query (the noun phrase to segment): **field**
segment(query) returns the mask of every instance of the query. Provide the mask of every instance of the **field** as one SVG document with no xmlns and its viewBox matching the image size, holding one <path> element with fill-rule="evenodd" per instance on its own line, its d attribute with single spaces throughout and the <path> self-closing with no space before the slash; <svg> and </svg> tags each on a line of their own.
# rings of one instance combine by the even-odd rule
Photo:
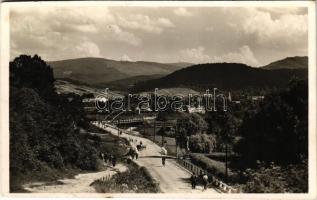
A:
<svg viewBox="0 0 317 200">
<path fill-rule="evenodd" d="M 55 85 L 56 91 L 61 94 L 74 93 L 78 95 L 89 94 L 93 94 L 96 96 L 101 94 L 105 94 L 105 90 L 103 89 L 101 89 L 80 83 L 74 83 L 69 81 L 63 80 L 56 80 Z M 108 91 L 108 95 L 111 96 L 122 96 L 118 93 L 120 92 Z"/>
</svg>

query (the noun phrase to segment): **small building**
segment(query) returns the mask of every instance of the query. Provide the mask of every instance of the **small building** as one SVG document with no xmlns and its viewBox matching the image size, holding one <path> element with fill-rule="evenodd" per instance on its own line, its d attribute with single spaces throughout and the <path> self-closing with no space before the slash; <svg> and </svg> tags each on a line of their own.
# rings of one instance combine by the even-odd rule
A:
<svg viewBox="0 0 317 200">
<path fill-rule="evenodd" d="M 189 113 L 198 113 L 205 114 L 206 110 L 205 111 L 205 107 L 201 106 L 196 107 L 187 105 L 186 107 L 186 111 Z"/>
<path fill-rule="evenodd" d="M 265 99 L 264 98 L 264 96 L 253 96 L 251 97 L 252 101 L 257 101 Z"/>
</svg>

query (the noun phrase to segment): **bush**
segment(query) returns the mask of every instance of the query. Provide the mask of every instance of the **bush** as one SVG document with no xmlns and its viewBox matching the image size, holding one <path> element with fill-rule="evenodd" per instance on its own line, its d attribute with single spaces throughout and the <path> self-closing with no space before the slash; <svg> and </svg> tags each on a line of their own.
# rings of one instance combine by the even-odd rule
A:
<svg viewBox="0 0 317 200">
<path fill-rule="evenodd" d="M 196 154 L 192 153 L 190 156 L 192 162 L 203 169 L 207 170 L 208 173 L 211 174 L 211 175 L 223 180 L 226 178 L 226 172 L 225 163 L 223 162 L 217 161 L 209 158 L 204 155 L 200 154 Z M 229 168 L 228 171 L 228 181 L 232 180 L 236 178 L 236 174 L 234 174 Z"/>
<path fill-rule="evenodd" d="M 308 192 L 308 170 L 307 161 L 305 161 L 301 164 L 297 165 L 291 165 L 287 167 L 283 167 L 276 165 L 272 162 L 269 166 L 265 166 L 264 163 L 260 163 L 256 169 L 247 169 L 244 175 L 247 180 L 243 188 L 244 192 L 255 193 L 304 193 Z"/>
<path fill-rule="evenodd" d="M 190 138 L 189 143 L 189 147 L 192 152 L 201 153 L 209 153 L 213 151 L 216 145 L 216 139 L 215 135 L 199 134 L 195 134 L 197 135 L 191 135 Z"/>
<path fill-rule="evenodd" d="M 154 181 L 149 173 L 146 168 L 137 166 L 136 164 L 132 163 L 131 163 L 128 170 L 124 172 L 116 174 L 109 180 L 98 179 L 91 184 L 95 189 L 97 192 L 106 193 L 155 193 L 159 192 L 159 188 L 157 183 Z"/>
</svg>

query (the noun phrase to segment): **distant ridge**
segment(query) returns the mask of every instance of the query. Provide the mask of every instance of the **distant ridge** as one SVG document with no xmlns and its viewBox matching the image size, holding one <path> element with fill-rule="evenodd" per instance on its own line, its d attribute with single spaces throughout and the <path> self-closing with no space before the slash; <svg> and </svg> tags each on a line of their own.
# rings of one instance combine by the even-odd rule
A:
<svg viewBox="0 0 317 200">
<path fill-rule="evenodd" d="M 293 57 L 288 57 L 284 59 L 273 62 L 267 65 L 262 67 L 264 69 L 272 70 L 279 69 L 308 69 L 308 58 L 307 56 L 299 57 L 301 56 L 297 56 Z"/>
<path fill-rule="evenodd" d="M 299 78 L 306 79 L 308 75 L 307 70 L 303 69 L 285 69 L 267 70 L 259 68 L 254 68 L 244 64 L 230 63 L 214 63 L 212 64 L 201 64 L 188 67 L 174 72 L 164 77 L 156 79 L 138 83 L 133 89 L 135 92 L 152 90 L 154 88 L 165 88 L 186 87 L 194 89 L 213 88 L 230 89 L 237 90 L 235 89 L 258 88 L 266 88 L 279 87 L 287 84 L 290 79 L 294 76 Z"/>
<path fill-rule="evenodd" d="M 133 62 L 129 61 L 119 61 L 101 58 L 96 58 L 89 57 L 85 58 L 81 58 L 65 60 L 48 62 L 54 71 L 54 76 L 57 78 L 65 78 L 74 80 L 78 81 L 92 85 L 101 83 L 105 83 L 136 76 L 159 75 L 166 75 L 173 72 L 186 66 L 184 63 L 180 64 L 168 64 L 152 62 L 140 61 Z"/>
</svg>

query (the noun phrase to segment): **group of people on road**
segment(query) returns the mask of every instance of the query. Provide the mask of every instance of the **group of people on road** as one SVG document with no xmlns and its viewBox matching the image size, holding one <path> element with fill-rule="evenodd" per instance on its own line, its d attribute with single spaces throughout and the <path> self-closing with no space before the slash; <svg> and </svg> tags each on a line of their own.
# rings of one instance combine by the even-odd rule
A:
<svg viewBox="0 0 317 200">
<path fill-rule="evenodd" d="M 109 154 L 101 153 L 101 157 L 103 161 L 105 164 L 110 163 L 114 168 L 116 165 L 117 159 L 115 155 Z"/>
<path fill-rule="evenodd" d="M 133 159 L 136 159 L 137 160 L 139 156 L 139 153 L 137 149 L 135 148 L 130 148 L 127 154 L 126 153 L 127 159 L 127 163 L 130 164 Z"/>
<path fill-rule="evenodd" d="M 204 190 L 206 190 L 208 186 L 209 181 L 209 177 L 208 176 L 206 171 L 205 173 L 203 173 L 199 175 L 198 175 L 195 173 L 194 172 L 190 178 L 191 183 L 192 187 L 192 189 L 195 189 L 199 182 L 202 182 L 204 187 Z"/>
<path fill-rule="evenodd" d="M 134 158 L 135 159 L 137 160 L 139 156 L 139 151 L 137 147 L 133 144 L 129 149 L 127 155 L 126 153 L 127 159 L 127 163 L 130 164 Z M 141 146 L 142 145 L 142 141 L 140 141 Z M 129 141 L 131 141 L 130 138 Z M 132 140 L 133 142 L 133 139 Z"/>
</svg>

